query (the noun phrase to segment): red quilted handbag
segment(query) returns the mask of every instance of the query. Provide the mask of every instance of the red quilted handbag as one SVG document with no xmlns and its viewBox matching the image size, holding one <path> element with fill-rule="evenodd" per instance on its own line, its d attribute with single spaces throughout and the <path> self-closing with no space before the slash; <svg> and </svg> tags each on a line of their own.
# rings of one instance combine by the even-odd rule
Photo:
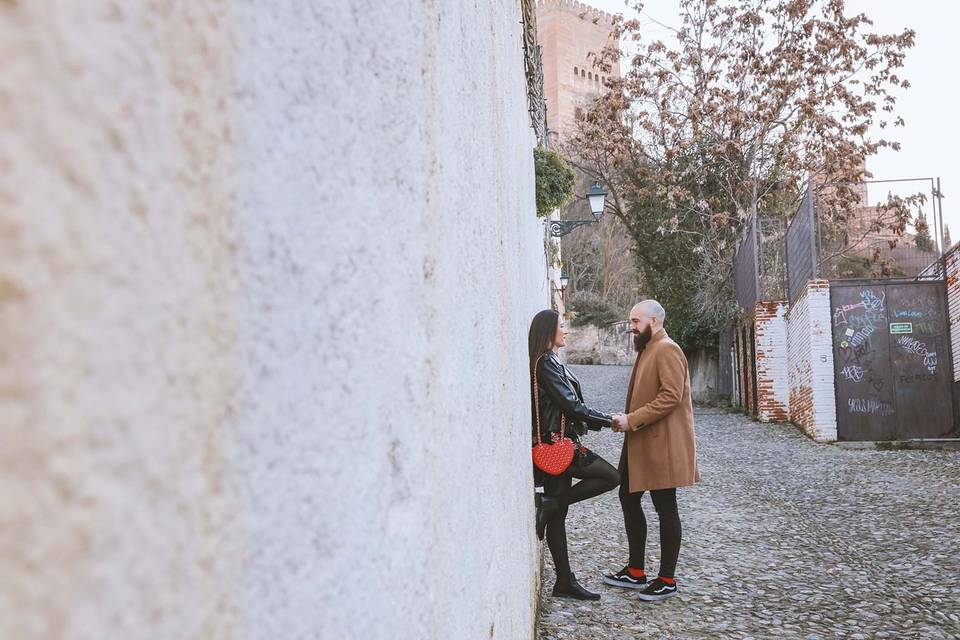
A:
<svg viewBox="0 0 960 640">
<path fill-rule="evenodd" d="M 536 370 L 536 364 L 533 369 L 533 380 L 536 421 L 536 443 L 532 448 L 532 456 L 534 465 L 545 473 L 556 476 L 563 474 L 571 464 L 575 451 L 574 442 L 569 438 L 565 437 L 565 417 L 561 412 L 561 425 L 560 438 L 551 443 L 543 442 L 541 438 L 540 425 L 539 391 Z"/>
</svg>

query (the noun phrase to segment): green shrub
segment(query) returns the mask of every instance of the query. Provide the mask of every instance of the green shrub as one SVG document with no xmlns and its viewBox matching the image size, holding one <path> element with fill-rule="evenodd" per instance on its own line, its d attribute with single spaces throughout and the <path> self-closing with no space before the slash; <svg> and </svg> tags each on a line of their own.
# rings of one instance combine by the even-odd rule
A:
<svg viewBox="0 0 960 640">
<path fill-rule="evenodd" d="M 537 147 L 534 151 L 536 182 L 536 196 L 537 216 L 546 217 L 552 210 L 565 204 L 572 198 L 574 190 L 575 176 L 573 169 L 558 153 Z"/>
</svg>

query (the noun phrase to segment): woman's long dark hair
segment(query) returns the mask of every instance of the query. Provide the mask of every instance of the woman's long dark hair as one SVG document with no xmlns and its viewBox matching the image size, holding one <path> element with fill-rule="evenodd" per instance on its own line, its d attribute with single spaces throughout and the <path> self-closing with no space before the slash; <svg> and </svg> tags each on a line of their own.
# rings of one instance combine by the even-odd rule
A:
<svg viewBox="0 0 960 640">
<path fill-rule="evenodd" d="M 559 324 L 559 313 L 551 309 L 546 309 L 536 314 L 531 323 L 528 336 L 529 365 L 532 372 L 540 356 L 552 349 L 554 340 Z"/>
</svg>

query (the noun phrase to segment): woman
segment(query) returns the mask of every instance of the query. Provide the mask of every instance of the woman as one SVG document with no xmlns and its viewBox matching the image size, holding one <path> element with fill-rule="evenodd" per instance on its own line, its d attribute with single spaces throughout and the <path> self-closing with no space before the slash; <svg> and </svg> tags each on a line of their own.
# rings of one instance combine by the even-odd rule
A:
<svg viewBox="0 0 960 640">
<path fill-rule="evenodd" d="M 541 540 L 545 535 L 555 566 L 557 578 L 552 595 L 583 600 L 600 600 L 600 594 L 591 592 L 579 585 L 570 569 L 565 528 L 565 519 L 569 505 L 601 494 L 619 486 L 618 470 L 579 442 L 588 429 L 598 431 L 604 426 L 611 426 L 612 416 L 587 407 L 584 403 L 579 381 L 573 373 L 560 362 L 556 352 L 565 345 L 567 331 L 558 313 L 552 310 L 543 310 L 535 316 L 530 327 L 528 341 L 531 374 L 535 371 L 538 389 L 541 441 L 549 442 L 561 432 L 561 417 L 565 418 L 565 434 L 575 442 L 575 455 L 569 468 L 561 476 L 552 476 L 535 468 L 537 483 L 544 486 L 544 494 L 536 517 L 537 535 Z M 534 431 L 536 427 L 537 399 L 533 398 Z M 581 480 L 572 485 L 573 477 Z"/>
</svg>

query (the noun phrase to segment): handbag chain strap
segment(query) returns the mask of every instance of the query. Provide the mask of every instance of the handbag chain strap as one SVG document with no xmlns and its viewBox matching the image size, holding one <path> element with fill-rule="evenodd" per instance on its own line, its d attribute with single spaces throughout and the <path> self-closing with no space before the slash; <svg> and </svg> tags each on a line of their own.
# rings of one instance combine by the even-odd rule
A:
<svg viewBox="0 0 960 640">
<path fill-rule="evenodd" d="M 544 352 L 537 360 L 532 373 L 533 379 L 535 406 L 536 428 L 537 445 L 541 444 L 540 414 L 539 391 L 537 375 L 537 369 L 540 361 L 548 354 Z M 561 429 L 560 434 L 561 440 L 565 435 L 565 415 L 561 412 Z"/>
</svg>

